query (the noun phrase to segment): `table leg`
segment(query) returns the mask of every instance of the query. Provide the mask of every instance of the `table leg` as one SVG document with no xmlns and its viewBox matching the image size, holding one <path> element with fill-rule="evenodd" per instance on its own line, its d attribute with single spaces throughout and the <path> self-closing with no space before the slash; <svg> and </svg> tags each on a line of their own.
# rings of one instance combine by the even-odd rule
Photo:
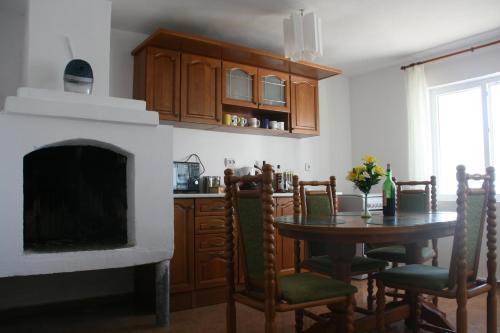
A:
<svg viewBox="0 0 500 333">
<path fill-rule="evenodd" d="M 349 283 L 351 282 L 351 266 L 353 258 L 355 254 L 356 248 L 355 244 L 342 244 L 330 243 L 328 246 L 328 253 L 332 261 L 333 265 L 332 278 Z M 345 306 L 341 304 L 331 306 L 332 312 L 343 313 L 339 316 L 334 316 L 337 323 L 336 326 L 336 332 L 344 332 L 346 323 L 345 313 Z"/>
</svg>

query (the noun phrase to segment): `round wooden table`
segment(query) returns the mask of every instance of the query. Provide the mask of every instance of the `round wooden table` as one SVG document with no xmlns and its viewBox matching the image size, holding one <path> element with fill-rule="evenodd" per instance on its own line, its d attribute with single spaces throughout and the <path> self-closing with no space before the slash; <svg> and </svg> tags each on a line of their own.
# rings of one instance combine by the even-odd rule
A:
<svg viewBox="0 0 500 333">
<path fill-rule="evenodd" d="M 380 213 L 373 213 L 372 218 L 366 219 L 361 218 L 361 212 L 342 212 L 332 216 L 285 216 L 275 218 L 275 225 L 282 236 L 288 237 L 298 240 L 312 240 L 325 242 L 333 264 L 332 278 L 349 282 L 351 278 L 351 265 L 355 252 L 357 243 L 369 243 L 374 245 L 391 244 L 389 243 L 403 244 L 406 248 L 406 255 L 409 263 L 422 263 L 421 248 L 427 245 L 429 240 L 453 235 L 456 222 L 456 212 L 402 213 L 392 217 L 385 217 Z M 438 313 L 425 313 L 436 309 L 422 307 L 422 317 L 435 317 Z M 368 328 L 374 320 L 365 318 L 366 324 L 357 323 L 357 332 L 359 327 Z M 400 311 L 401 316 L 407 316 L 408 312 Z"/>
</svg>

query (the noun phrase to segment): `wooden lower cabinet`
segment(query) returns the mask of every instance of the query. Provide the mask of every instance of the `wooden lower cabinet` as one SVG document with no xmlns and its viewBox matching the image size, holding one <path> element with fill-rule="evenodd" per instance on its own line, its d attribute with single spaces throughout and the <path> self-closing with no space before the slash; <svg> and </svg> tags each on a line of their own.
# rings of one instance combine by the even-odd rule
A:
<svg viewBox="0 0 500 333">
<path fill-rule="evenodd" d="M 226 272 L 225 243 L 226 239 L 224 229 L 224 200 L 220 198 L 201 198 L 199 199 L 174 199 L 174 233 L 175 248 L 174 255 L 171 261 L 171 310 L 175 311 L 226 302 Z M 277 233 L 276 238 L 278 271 L 284 274 L 293 273 L 294 265 L 294 243 L 292 239 L 282 237 Z M 278 197 L 276 201 L 276 216 L 293 214 L 293 201 L 291 197 Z M 241 258 L 235 261 L 235 272 L 241 271 L 242 263 Z M 238 283 L 243 283 L 243 277 L 240 273 Z"/>
<path fill-rule="evenodd" d="M 277 268 L 279 272 L 285 274 L 289 274 L 294 272 L 294 240 L 286 237 L 282 237 L 276 229 L 276 248 Z M 276 216 L 293 215 L 293 199 L 290 197 L 277 197 L 276 200 Z M 301 244 L 301 259 L 305 258 L 304 257 L 304 246 L 302 241 Z"/>
</svg>

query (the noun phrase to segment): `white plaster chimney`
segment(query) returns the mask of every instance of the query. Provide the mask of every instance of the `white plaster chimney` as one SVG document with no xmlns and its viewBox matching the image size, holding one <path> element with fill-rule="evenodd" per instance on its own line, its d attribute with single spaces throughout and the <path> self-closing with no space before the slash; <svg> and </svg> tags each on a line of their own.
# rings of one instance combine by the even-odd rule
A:
<svg viewBox="0 0 500 333">
<path fill-rule="evenodd" d="M 106 0 L 29 0 L 27 8 L 25 46 L 25 54 L 23 70 L 23 85 L 28 87 L 58 90 L 63 90 L 63 73 L 66 65 L 72 58 L 67 39 L 71 40 L 74 58 L 78 58 L 88 61 L 92 67 L 94 75 L 93 95 L 109 96 L 110 35 L 111 23 L 111 2 Z"/>
</svg>

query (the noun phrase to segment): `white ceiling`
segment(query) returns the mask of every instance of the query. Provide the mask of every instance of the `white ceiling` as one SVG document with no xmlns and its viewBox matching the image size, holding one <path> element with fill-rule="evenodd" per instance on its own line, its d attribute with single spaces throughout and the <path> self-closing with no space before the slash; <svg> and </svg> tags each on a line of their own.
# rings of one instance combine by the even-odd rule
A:
<svg viewBox="0 0 500 333">
<path fill-rule="evenodd" d="M 292 11 L 303 8 L 307 11 L 315 11 L 322 19 L 324 50 L 324 56 L 315 62 L 340 68 L 348 73 L 396 62 L 418 52 L 467 37 L 500 28 L 500 0 L 302 0 L 118 0 L 112 0 L 112 27 L 119 29 L 149 33 L 160 27 L 192 33 L 256 48 L 272 51 L 283 54 L 283 40 L 282 21 Z"/>
</svg>

